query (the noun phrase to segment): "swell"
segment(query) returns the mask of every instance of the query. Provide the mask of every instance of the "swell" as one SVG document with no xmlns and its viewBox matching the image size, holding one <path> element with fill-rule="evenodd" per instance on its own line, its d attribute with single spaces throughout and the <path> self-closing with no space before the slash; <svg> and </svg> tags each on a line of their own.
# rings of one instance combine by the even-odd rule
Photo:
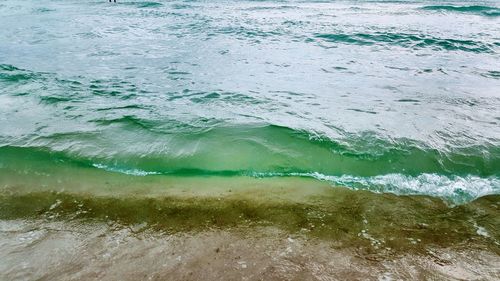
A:
<svg viewBox="0 0 500 281">
<path fill-rule="evenodd" d="M 419 49 L 430 48 L 434 50 L 459 51 L 478 53 L 495 53 L 495 48 L 499 46 L 500 42 L 488 43 L 472 40 L 466 40 L 447 38 L 442 38 L 421 34 L 398 33 L 384 32 L 376 32 L 372 33 L 354 33 L 350 34 L 346 33 L 324 33 L 316 34 L 315 37 L 326 42 L 367 46 L 376 45 L 388 45 L 404 47 L 404 48 Z"/>
<path fill-rule="evenodd" d="M 215 179 L 225 178 L 230 185 L 239 186 L 243 178 L 254 178 L 258 179 L 277 178 L 294 180 L 301 178 L 323 181 L 334 186 L 340 186 L 355 190 L 366 190 L 378 193 L 391 193 L 399 195 L 426 195 L 441 198 L 453 204 L 462 204 L 487 195 L 500 194 L 500 178 L 498 174 L 489 176 L 428 173 L 424 172 L 413 175 L 402 170 L 398 172 L 383 173 L 372 175 L 359 175 L 362 171 L 354 169 L 338 175 L 310 171 L 306 172 L 292 166 L 272 169 L 267 169 L 263 163 L 261 168 L 247 169 L 213 169 L 191 168 L 179 166 L 175 168 L 175 163 L 169 163 L 169 159 L 146 159 L 139 157 L 126 161 L 118 159 L 94 159 L 41 149 L 13 147 L 1 147 L 0 152 L 0 185 L 7 186 L 14 186 L 18 189 L 25 185 L 29 189 L 37 190 L 37 185 L 54 189 L 70 189 L 83 185 L 97 185 L 90 192 L 101 192 L 102 184 L 124 188 L 123 184 L 127 182 L 147 188 L 155 181 L 171 178 L 174 182 L 184 179 L 188 180 L 197 179 L 202 180 L 197 187 L 202 189 L 207 177 Z M 303 187 L 314 186 L 313 182 L 302 182 Z M 259 182 L 255 180 L 254 184 L 258 186 Z M 156 165 L 147 167 L 152 163 Z M 375 162 L 374 166 L 380 165 Z"/>
<path fill-rule="evenodd" d="M 404 139 L 387 141 L 373 134 L 352 135 L 337 141 L 321 136 L 314 136 L 309 132 L 271 125 L 255 126 L 256 125 L 204 128 L 181 128 L 176 131 L 147 130 L 152 125 L 134 118 L 115 120 L 120 123 L 110 124 L 105 131 L 49 135 L 22 142 L 6 143 L 0 148 L 1 162 L 7 161 L 13 163 L 18 159 L 44 159 L 79 163 L 89 167 L 106 167 L 110 170 L 123 171 L 142 171 L 153 174 L 183 174 L 212 173 L 235 174 L 270 173 L 316 173 L 335 176 L 349 175 L 366 177 L 394 173 L 415 176 L 425 173 L 445 175 L 475 175 L 483 177 L 500 176 L 500 148 L 494 144 L 449 148 L 445 150 L 438 150 L 413 141 Z"/>
<path fill-rule="evenodd" d="M 119 3 L 122 4 L 127 5 L 134 6 L 138 8 L 153 8 L 162 7 L 163 5 L 163 4 L 159 2 L 147 1 L 137 1 L 139 2 L 134 1 L 133 2 L 129 2 Z"/>
<path fill-rule="evenodd" d="M 439 150 L 408 139 L 398 139 L 386 140 L 370 133 L 347 135 L 342 139 L 335 140 L 305 131 L 271 125 L 241 125 L 225 126 L 216 125 L 196 127 L 170 124 L 168 128 L 161 129 L 155 121 L 132 117 L 113 119 L 98 122 L 101 130 L 94 132 L 78 132 L 40 136 L 21 142 L 8 143 L 4 140 L 0 150 L 0 168 L 13 172 L 57 169 L 71 167 L 102 170 L 106 172 L 136 176 L 155 176 L 164 175 L 188 177 L 207 176 L 232 177 L 308 177 L 351 188 L 400 194 L 423 194 L 444 197 L 456 202 L 468 201 L 483 195 L 500 193 L 500 147 L 494 143 L 474 146 L 454 147 Z"/>
<path fill-rule="evenodd" d="M 424 10 L 435 11 L 456 12 L 463 13 L 478 14 L 484 16 L 488 16 L 495 17 L 500 16 L 500 9 L 496 7 L 476 5 L 464 6 L 442 5 L 428 5 L 430 6 L 425 6 L 420 9 Z"/>
<path fill-rule="evenodd" d="M 36 73 L 35 73 L 27 71 L 17 68 L 14 66 L 6 64 L 0 64 L 0 81 L 8 84 L 13 83 L 11 84 L 21 83 L 29 81 L 33 79 L 39 79 L 40 77 L 41 76 Z"/>
</svg>

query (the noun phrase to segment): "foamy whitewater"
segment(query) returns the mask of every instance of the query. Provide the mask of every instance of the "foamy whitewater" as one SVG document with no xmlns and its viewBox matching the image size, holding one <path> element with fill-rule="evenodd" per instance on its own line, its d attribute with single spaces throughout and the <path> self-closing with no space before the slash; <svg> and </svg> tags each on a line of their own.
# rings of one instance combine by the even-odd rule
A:
<svg viewBox="0 0 500 281">
<path fill-rule="evenodd" d="M 422 194 L 445 198 L 457 203 L 463 203 L 484 195 L 500 193 L 500 136 L 499 7 L 496 1 L 171 1 L 145 2 L 120 1 L 111 5 L 106 1 L 42 1 L 1 1 L 0 9 L 0 175 L 7 178 L 14 169 L 26 169 L 34 159 L 50 166 L 70 165 L 146 177 L 168 175 L 199 176 L 312 177 L 345 187 L 400 194 Z"/>
<path fill-rule="evenodd" d="M 106 0 L 0 0 L 0 280 L 442 280 L 500 280 L 500 1 L 382 0 L 160 0 L 156 1 Z"/>
</svg>

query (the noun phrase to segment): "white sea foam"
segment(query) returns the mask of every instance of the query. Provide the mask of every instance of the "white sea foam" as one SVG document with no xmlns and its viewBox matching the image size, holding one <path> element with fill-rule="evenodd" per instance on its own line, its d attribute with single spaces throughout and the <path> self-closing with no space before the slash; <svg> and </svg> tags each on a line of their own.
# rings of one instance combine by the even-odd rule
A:
<svg viewBox="0 0 500 281">
<path fill-rule="evenodd" d="M 423 173 L 417 176 L 413 176 L 396 173 L 366 177 L 347 175 L 336 176 L 323 174 L 315 172 L 309 173 L 256 173 L 247 173 L 243 172 L 239 174 L 243 176 L 262 177 L 308 177 L 330 182 L 334 185 L 342 186 L 356 190 L 367 190 L 380 193 L 393 193 L 399 195 L 428 195 L 443 198 L 455 204 L 465 203 L 473 200 L 479 197 L 491 194 L 500 194 L 500 178 L 494 176 L 488 177 L 481 177 L 473 175 L 461 176 L 454 175 L 448 176 L 429 173 Z M 108 171 L 137 176 L 142 176 L 168 174 L 152 171 L 148 171 L 137 169 L 128 169 L 110 166 L 102 164 L 93 164 L 94 167 Z"/>
<path fill-rule="evenodd" d="M 389 192 L 402 195 L 416 194 L 421 195 L 428 195 L 446 198 L 456 203 L 463 203 L 488 194 L 496 194 L 500 193 L 500 179 L 496 177 L 490 177 L 484 178 L 477 176 L 470 175 L 466 176 L 448 176 L 424 173 L 417 176 L 411 176 L 400 174 L 389 174 L 370 177 L 362 177 L 346 175 L 340 176 L 329 176 L 311 172 L 310 176 L 322 180 L 326 180 L 338 185 L 349 187 L 355 189 L 365 189 L 378 192 Z"/>
<path fill-rule="evenodd" d="M 155 172 L 151 172 L 138 169 L 124 169 L 110 166 L 102 164 L 93 164 L 94 167 L 108 171 L 121 173 L 129 175 L 139 176 L 156 175 L 160 174 L 161 173 Z"/>
<path fill-rule="evenodd" d="M 443 198 L 456 204 L 464 203 L 486 195 L 500 193 L 500 179 L 497 177 L 481 177 L 472 175 L 464 176 L 449 176 L 427 173 L 423 173 L 416 176 L 412 176 L 396 173 L 366 177 L 347 175 L 338 176 L 326 175 L 319 173 L 257 173 L 253 175 L 258 177 L 277 176 L 289 176 L 310 177 L 330 182 L 335 185 L 342 186 L 357 190 L 369 190 L 375 192 L 386 192 L 401 195 L 428 195 Z"/>
</svg>

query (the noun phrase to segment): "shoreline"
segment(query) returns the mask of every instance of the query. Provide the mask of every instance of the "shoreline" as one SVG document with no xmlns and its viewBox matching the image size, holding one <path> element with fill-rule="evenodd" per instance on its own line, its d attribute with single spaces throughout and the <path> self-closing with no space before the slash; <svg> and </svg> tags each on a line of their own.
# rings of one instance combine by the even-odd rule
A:
<svg viewBox="0 0 500 281">
<path fill-rule="evenodd" d="M 250 178 L 142 178 L 135 182 L 127 182 L 120 178 L 121 183 L 105 181 L 95 185 L 98 178 L 94 177 L 86 181 L 74 177 L 73 182 L 79 186 L 60 181 L 61 188 L 40 182 L 38 186 L 24 186 L 20 180 L 17 185 L 4 184 L 0 194 L 0 220 L 25 220 L 110 222 L 127 226 L 144 225 L 149 229 L 171 233 L 180 233 L 192 231 L 223 230 L 231 228 L 275 227 L 291 234 L 299 234 L 314 238 L 339 242 L 343 247 L 358 246 L 373 250 L 388 248 L 393 252 L 418 252 L 423 244 L 444 247 L 468 245 L 487 249 L 500 254 L 500 219 L 497 214 L 500 207 L 500 195 L 488 195 L 465 204 L 452 206 L 439 198 L 419 195 L 398 195 L 333 187 L 324 182 L 307 179 L 291 178 L 258 179 Z"/>
<path fill-rule="evenodd" d="M 415 279 L 461 280 L 466 279 L 496 280 L 500 275 L 500 216 L 500 195 L 487 195 L 457 206 L 441 198 L 424 195 L 399 195 L 338 187 L 316 179 L 295 177 L 255 178 L 251 177 L 189 176 L 131 176 L 87 168 L 42 166 L 28 166 L 13 173 L 3 170 L 0 180 L 0 261 L 0 279 L 17 280 L 35 279 L 94 280 L 164 280 L 235 279 L 258 280 L 329 280 L 359 279 L 368 280 Z"/>
<path fill-rule="evenodd" d="M 117 280 L 319 280 L 395 280 L 399 279 L 466 280 L 497 280 L 500 275 L 498 254 L 483 249 L 427 246 L 423 253 L 373 253 L 357 247 L 341 247 L 334 241 L 310 238 L 303 235 L 292 235 L 274 227 L 196 231 L 171 234 L 147 230 L 143 231 L 113 223 L 24 221 L 20 220 L 0 221 L 0 279 L 17 280 Z"/>
</svg>

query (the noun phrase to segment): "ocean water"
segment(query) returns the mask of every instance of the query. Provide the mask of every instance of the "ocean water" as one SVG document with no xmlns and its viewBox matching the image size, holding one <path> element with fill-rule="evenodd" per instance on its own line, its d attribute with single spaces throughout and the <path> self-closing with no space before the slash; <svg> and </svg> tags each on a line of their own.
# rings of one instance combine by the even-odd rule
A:
<svg viewBox="0 0 500 281">
<path fill-rule="evenodd" d="M 173 1 L 68 1 L 50 0 L 28 1 L 0 0 L 0 182 L 9 187 L 16 186 L 17 179 L 71 177 L 80 169 L 110 176 L 123 174 L 145 183 L 156 177 L 222 177 L 236 182 L 242 178 L 307 178 L 358 190 L 435 196 L 460 204 L 488 194 L 500 194 L 500 6 L 498 1 Z M 64 190 L 71 190 L 73 184 L 67 184 Z M 83 181 L 80 174 L 74 181 Z"/>
</svg>

